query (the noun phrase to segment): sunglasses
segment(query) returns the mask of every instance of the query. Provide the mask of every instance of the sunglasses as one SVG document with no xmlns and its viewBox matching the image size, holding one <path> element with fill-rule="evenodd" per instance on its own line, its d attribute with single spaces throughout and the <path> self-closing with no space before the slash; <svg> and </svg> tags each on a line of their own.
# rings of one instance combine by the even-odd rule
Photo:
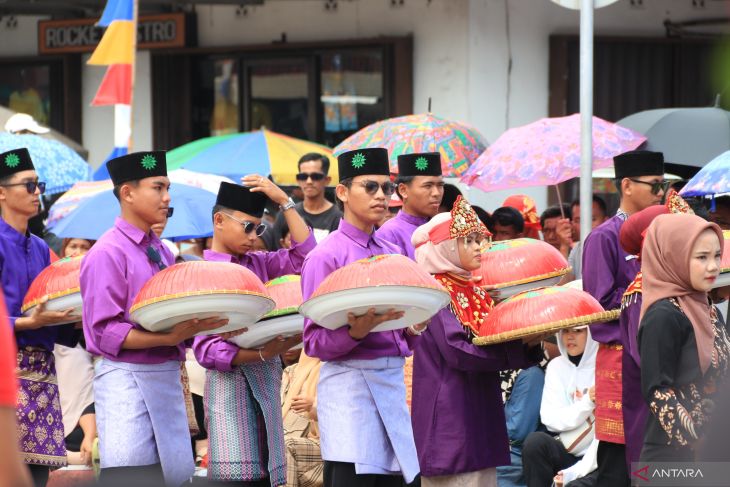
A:
<svg viewBox="0 0 730 487">
<path fill-rule="evenodd" d="M 161 255 L 159 253 L 154 247 L 148 246 L 146 249 L 146 253 L 148 257 L 152 262 L 158 266 L 159 270 L 163 270 L 167 267 L 162 261 Z"/>
<path fill-rule="evenodd" d="M 305 180 L 310 179 L 314 182 L 318 182 L 324 180 L 326 176 L 324 173 L 314 172 L 316 173 L 298 173 L 296 176 L 296 180 L 302 182 L 307 181 Z"/>
<path fill-rule="evenodd" d="M 24 186 L 29 194 L 34 194 L 38 187 L 40 194 L 44 194 L 46 189 L 46 182 L 40 182 L 32 181 L 30 182 L 19 183 L 0 185 L 3 187 Z"/>
<path fill-rule="evenodd" d="M 651 186 L 651 193 L 656 196 L 660 191 L 666 193 L 671 184 L 671 181 L 663 181 L 647 182 L 632 178 L 628 178 L 633 182 L 643 184 Z"/>
<path fill-rule="evenodd" d="M 254 231 L 257 237 L 259 237 L 263 235 L 267 229 L 265 225 L 261 224 L 257 224 L 253 222 L 249 221 L 243 221 L 236 218 L 226 213 L 220 213 L 235 221 L 242 226 L 245 233 L 249 234 Z"/>
<path fill-rule="evenodd" d="M 369 181 L 358 181 L 359 184 L 364 187 L 367 194 L 371 195 L 375 195 L 380 188 L 386 197 L 392 196 L 396 189 L 396 185 L 392 182 L 388 181 L 381 184 L 379 184 L 375 181 L 367 180 Z"/>
</svg>

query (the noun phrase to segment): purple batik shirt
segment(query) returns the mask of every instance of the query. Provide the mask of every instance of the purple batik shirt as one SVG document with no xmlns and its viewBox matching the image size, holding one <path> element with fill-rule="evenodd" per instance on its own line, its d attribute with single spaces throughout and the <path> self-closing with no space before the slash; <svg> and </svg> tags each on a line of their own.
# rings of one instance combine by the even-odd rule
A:
<svg viewBox="0 0 730 487">
<path fill-rule="evenodd" d="M 313 233 L 310 228 L 310 234 L 304 242 L 299 243 L 292 239 L 292 249 L 281 249 L 275 252 L 251 252 L 239 257 L 210 250 L 204 251 L 204 259 L 208 261 L 230 262 L 241 265 L 249 269 L 264 282 L 284 275 L 301 273 L 304 260 L 308 253 L 317 246 Z M 203 367 L 225 372 L 233 370 L 232 362 L 239 348 L 238 346 L 222 339 L 216 335 L 195 337 L 192 348 L 198 361 Z"/>
<path fill-rule="evenodd" d="M 302 291 L 305 302 L 312 295 L 319 285 L 329 274 L 342 267 L 355 261 L 377 255 L 390 254 L 404 254 L 399 247 L 384 240 L 375 233 L 369 234 L 362 231 L 343 219 L 340 223 L 338 230 L 327 236 L 306 258 L 302 270 Z M 382 357 L 410 356 L 414 337 L 408 335 L 404 329 L 381 332 L 371 332 L 361 340 L 355 340 L 348 334 L 349 326 L 342 326 L 334 331 L 320 326 L 306 318 L 303 337 L 305 353 L 325 361 L 337 361 L 357 359 L 374 359 Z"/>
<path fill-rule="evenodd" d="M 376 236 L 396 245 L 402 249 L 409 258 L 415 261 L 415 249 L 411 241 L 412 235 L 419 226 L 426 224 L 430 220 L 427 218 L 417 217 L 400 210 L 397 215 L 389 220 L 376 232 Z"/>
<path fill-rule="evenodd" d="M 146 249 L 151 245 L 160 255 L 163 263 L 168 266 L 174 263 L 174 256 L 153 232 L 144 233 L 141 229 L 118 217 L 113 227 L 98 240 L 82 261 L 80 278 L 83 303 L 83 325 L 87 348 L 90 353 L 115 361 L 142 364 L 157 364 L 172 360 L 185 360 L 185 345 L 155 347 L 146 349 L 122 349 L 123 342 L 132 329 L 145 330 L 130 319 L 129 311 L 134 299 L 145 283 L 159 271 L 159 266 L 150 260 Z"/>
<path fill-rule="evenodd" d="M 46 243 L 38 237 L 29 233 L 21 234 L 0 218 L 0 279 L 8 312 L 10 324 L 14 329 L 16 319 L 22 316 L 21 309 L 24 298 L 31 284 L 38 274 L 50 264 L 50 252 Z M 29 346 L 40 347 L 52 352 L 55 343 L 60 343 L 64 345 L 73 346 L 73 325 L 47 326 L 38 329 L 14 332 L 18 348 Z"/>
<path fill-rule="evenodd" d="M 620 229 L 625 220 L 624 214 L 618 214 L 593 230 L 586 238 L 583 251 L 582 268 L 583 289 L 597 299 L 606 311 L 620 309 L 623 294 L 641 268 L 635 256 L 631 256 L 620 247 L 619 236 Z M 621 337 L 618 320 L 590 326 L 593 339 L 604 344 L 620 342 Z"/>
</svg>

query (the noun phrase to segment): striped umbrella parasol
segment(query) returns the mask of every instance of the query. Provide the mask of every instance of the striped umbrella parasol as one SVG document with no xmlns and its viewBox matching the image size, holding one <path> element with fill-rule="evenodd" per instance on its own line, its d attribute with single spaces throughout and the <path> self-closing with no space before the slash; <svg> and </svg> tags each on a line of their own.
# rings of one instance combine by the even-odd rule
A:
<svg viewBox="0 0 730 487">
<path fill-rule="evenodd" d="M 322 145 L 263 129 L 256 131 L 203 138 L 186 144 L 167 152 L 168 170 L 184 168 L 189 170 L 214 174 L 227 177 L 235 181 L 248 174 L 271 175 L 276 183 L 282 185 L 296 185 L 297 163 L 300 157 L 311 152 L 324 154 L 330 158 L 330 167 L 329 174 L 336 183 L 338 179 L 337 164 L 332 154 L 332 150 Z"/>
</svg>

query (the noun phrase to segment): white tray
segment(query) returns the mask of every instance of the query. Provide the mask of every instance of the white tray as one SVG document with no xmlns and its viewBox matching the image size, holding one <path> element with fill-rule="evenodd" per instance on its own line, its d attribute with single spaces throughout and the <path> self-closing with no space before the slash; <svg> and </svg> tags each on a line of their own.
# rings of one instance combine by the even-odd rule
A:
<svg viewBox="0 0 730 487">
<path fill-rule="evenodd" d="M 242 348 L 249 349 L 255 349 L 263 347 L 267 342 L 280 335 L 287 338 L 302 333 L 304 321 L 304 317 L 297 313 L 264 320 L 248 326 L 248 331 L 228 340 Z M 302 348 L 300 344 L 293 348 Z"/>
<path fill-rule="evenodd" d="M 77 316 L 77 318 L 52 325 L 50 326 L 54 326 L 78 322 L 81 320 L 82 310 L 82 301 L 80 292 L 76 292 L 71 294 L 48 300 L 46 304 L 46 310 L 51 311 L 63 311 L 70 308 L 73 308 L 72 316 L 73 315 Z M 23 312 L 24 316 L 30 316 L 36 307 L 35 305 Z"/>
<path fill-rule="evenodd" d="M 366 313 L 371 308 L 375 308 L 376 313 L 383 313 L 391 309 L 405 312 L 404 316 L 400 319 L 383 322 L 371 331 L 377 332 L 400 329 L 427 321 L 450 303 L 450 295 L 444 290 L 407 286 L 372 286 L 329 293 L 307 301 L 300 306 L 299 312 L 303 315 L 308 317 L 321 326 L 333 330 L 347 325 L 347 314 L 351 312 L 358 316 Z"/>
<path fill-rule="evenodd" d="M 556 286 L 563 276 L 556 276 L 527 283 L 504 287 L 489 292 L 490 296 L 503 300 L 521 292 L 542 287 Z"/>
<path fill-rule="evenodd" d="M 266 297 L 254 295 L 222 294 L 205 295 L 174 298 L 146 305 L 137 309 L 130 315 L 132 320 L 150 332 L 162 332 L 170 330 L 177 323 L 194 318 L 203 319 L 217 316 L 223 319 L 227 318 L 230 322 L 226 325 L 197 335 L 207 335 L 233 331 L 253 325 L 264 315 L 275 307 L 274 301 Z"/>
</svg>

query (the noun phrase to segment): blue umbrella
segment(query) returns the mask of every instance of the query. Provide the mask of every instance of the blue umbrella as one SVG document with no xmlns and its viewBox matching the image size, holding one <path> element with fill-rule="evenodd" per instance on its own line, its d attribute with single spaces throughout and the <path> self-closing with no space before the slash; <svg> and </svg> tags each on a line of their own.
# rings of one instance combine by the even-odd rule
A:
<svg viewBox="0 0 730 487">
<path fill-rule="evenodd" d="M 730 193 L 730 151 L 726 151 L 713 159 L 698 172 L 684 187 L 680 192 L 680 195 L 686 197 L 712 195 L 724 193 Z"/>
<path fill-rule="evenodd" d="M 91 175 L 90 166 L 72 149 L 58 141 L 41 137 L 37 135 L 27 134 L 18 135 L 9 133 L 0 133 L 0 153 L 24 147 L 28 149 L 40 180 L 47 182 L 46 193 L 50 195 L 66 191 L 75 183 L 81 181 L 88 181 Z"/>
<path fill-rule="evenodd" d="M 173 216 L 169 219 L 162 237 L 177 240 L 210 236 L 213 230 L 211 212 L 216 200 L 216 194 L 201 188 L 180 184 L 172 184 L 170 189 L 171 201 L 171 206 L 175 208 Z M 70 213 L 59 220 L 53 228 L 53 233 L 62 238 L 82 238 L 96 240 L 104 233 L 112 227 L 115 219 L 120 213 L 119 203 L 114 196 L 111 190 L 100 193 L 84 201 Z"/>
</svg>

